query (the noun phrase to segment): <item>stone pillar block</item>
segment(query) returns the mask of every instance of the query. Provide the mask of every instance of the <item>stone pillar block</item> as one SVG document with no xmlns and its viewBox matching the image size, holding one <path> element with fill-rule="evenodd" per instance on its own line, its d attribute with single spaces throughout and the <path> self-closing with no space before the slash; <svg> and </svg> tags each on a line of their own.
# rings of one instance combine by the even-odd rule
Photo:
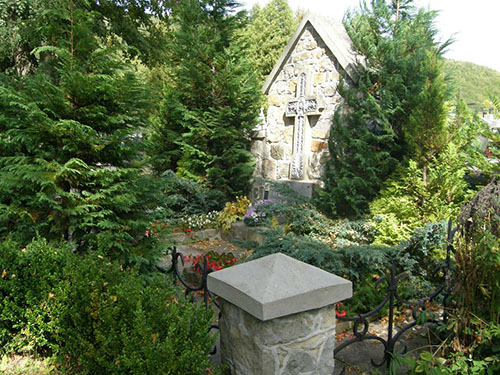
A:
<svg viewBox="0 0 500 375">
<path fill-rule="evenodd" d="M 209 274 L 207 287 L 221 298 L 221 318 L 219 323 L 221 339 L 221 360 L 228 365 L 232 375 L 290 375 L 294 374 L 309 375 L 329 375 L 333 373 L 334 365 L 333 355 L 335 328 L 335 314 L 334 303 L 352 297 L 352 283 L 346 280 L 282 254 L 275 254 Z"/>
</svg>

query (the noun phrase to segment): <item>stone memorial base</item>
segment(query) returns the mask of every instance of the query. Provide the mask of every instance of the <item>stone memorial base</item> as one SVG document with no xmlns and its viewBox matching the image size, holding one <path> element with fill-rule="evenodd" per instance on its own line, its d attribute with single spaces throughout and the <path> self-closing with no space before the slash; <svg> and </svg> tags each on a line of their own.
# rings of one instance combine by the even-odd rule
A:
<svg viewBox="0 0 500 375">
<path fill-rule="evenodd" d="M 221 319 L 219 323 L 221 339 L 221 360 L 228 365 L 232 375 L 333 375 L 334 363 L 333 355 L 335 336 L 335 325 L 336 319 L 334 305 L 297 313 L 264 321 L 258 319 L 236 306 L 225 300 L 221 300 Z"/>
<path fill-rule="evenodd" d="M 286 198 L 276 191 L 270 183 L 264 180 L 258 179 L 253 182 L 250 197 L 251 201 L 260 201 L 258 200 L 268 199 L 274 202 L 278 202 L 286 200 Z M 308 198 L 312 198 L 314 191 L 318 189 L 321 185 L 321 182 L 313 182 L 289 180 L 281 180 L 279 181 L 271 181 L 274 183 L 287 185 L 295 192 Z"/>
</svg>

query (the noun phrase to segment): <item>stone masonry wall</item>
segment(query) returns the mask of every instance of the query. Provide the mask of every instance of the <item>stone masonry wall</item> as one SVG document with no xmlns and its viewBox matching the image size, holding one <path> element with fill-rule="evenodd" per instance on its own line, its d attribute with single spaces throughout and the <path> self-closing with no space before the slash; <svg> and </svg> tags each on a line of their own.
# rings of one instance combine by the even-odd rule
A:
<svg viewBox="0 0 500 375">
<path fill-rule="evenodd" d="M 329 375 L 333 374 L 334 364 L 333 354 L 335 339 L 335 324 L 336 320 L 335 309 L 333 305 L 266 321 L 261 321 L 225 300 L 221 300 L 221 318 L 220 322 L 221 346 L 221 358 L 223 362 L 228 364 L 232 375 L 288 375 L 292 374 L 311 375 Z"/>
<path fill-rule="evenodd" d="M 285 117 L 287 103 L 295 98 L 298 79 L 299 75 L 305 72 L 307 76 L 306 95 L 315 97 L 320 104 L 321 112 L 320 116 L 308 116 L 304 129 L 304 161 L 305 171 L 303 181 L 316 182 L 320 179 L 328 153 L 328 146 L 327 142 L 333 114 L 342 99 L 337 91 L 337 86 L 340 76 L 339 64 L 311 25 L 309 23 L 304 29 L 295 47 L 291 52 L 286 62 L 269 89 L 267 114 L 265 127 L 255 134 L 252 151 L 257 158 L 255 174 L 266 179 L 275 180 L 290 180 L 290 167 L 293 153 L 294 119 Z"/>
</svg>

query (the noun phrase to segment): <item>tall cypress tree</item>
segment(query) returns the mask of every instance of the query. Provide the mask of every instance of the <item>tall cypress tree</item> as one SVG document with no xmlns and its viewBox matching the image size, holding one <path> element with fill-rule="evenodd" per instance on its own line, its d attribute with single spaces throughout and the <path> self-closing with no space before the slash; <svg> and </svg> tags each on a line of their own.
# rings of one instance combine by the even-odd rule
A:
<svg viewBox="0 0 500 375">
<path fill-rule="evenodd" d="M 154 165 L 157 171 L 172 169 L 179 175 L 202 182 L 207 186 L 220 190 L 230 197 L 247 192 L 253 166 L 250 150 L 250 132 L 257 120 L 260 104 L 260 95 L 255 75 L 244 57 L 244 53 L 234 39 L 235 32 L 241 25 L 241 14 L 233 14 L 236 3 L 231 0 L 181 0 L 173 10 L 173 27 L 170 61 L 170 81 L 165 90 L 161 113 L 156 125 L 153 140 Z"/>
<path fill-rule="evenodd" d="M 320 193 L 321 203 L 329 211 L 342 216 L 359 216 L 367 210 L 368 204 L 377 194 L 385 180 L 400 162 L 415 156 L 423 163 L 431 159 L 446 141 L 446 112 L 444 104 L 446 95 L 441 65 L 441 55 L 449 42 L 440 45 L 436 40 L 436 30 L 433 23 L 437 12 L 414 9 L 412 0 L 372 0 L 369 5 L 363 3 L 359 11 L 347 15 L 345 21 L 346 28 L 358 52 L 365 56 L 365 63 L 358 66 L 356 82 L 352 85 L 341 85 L 340 91 L 349 110 L 339 109 L 335 115 L 330 135 L 329 146 L 331 157 L 325 173 L 325 189 Z M 423 140 L 422 133 L 433 135 L 431 139 Z"/>
<path fill-rule="evenodd" d="M 298 20 L 294 18 L 292 10 L 286 0 L 271 0 L 261 9 L 257 4 L 251 9 L 248 25 L 240 32 L 242 42 L 247 44 L 246 53 L 260 80 L 264 81 L 271 72 L 274 66 L 298 25 Z"/>
<path fill-rule="evenodd" d="M 146 259 L 155 254 L 153 240 L 144 236 L 149 219 L 147 210 L 155 207 L 155 190 L 151 179 L 142 173 L 143 166 L 137 134 L 145 124 L 149 106 L 145 88 L 130 65 L 120 58 L 121 46 L 103 40 L 93 28 L 103 26 L 101 15 L 92 10 L 87 1 L 59 0 L 41 14 L 47 25 L 40 31 L 41 43 L 34 53 L 37 65 L 34 74 L 15 76 L 1 76 L 0 101 L 0 237 L 13 237 L 26 244 L 34 235 L 56 240 L 62 239 L 72 242 L 75 250 L 99 249 L 123 261 L 134 262 Z"/>
</svg>

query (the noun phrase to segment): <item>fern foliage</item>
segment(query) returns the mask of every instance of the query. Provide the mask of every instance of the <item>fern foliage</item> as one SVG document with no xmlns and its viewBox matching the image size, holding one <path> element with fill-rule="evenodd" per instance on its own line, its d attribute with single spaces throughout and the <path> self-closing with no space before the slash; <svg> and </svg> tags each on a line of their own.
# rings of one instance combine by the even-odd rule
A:
<svg viewBox="0 0 500 375">
<path fill-rule="evenodd" d="M 25 244 L 36 236 L 70 241 L 75 251 L 98 249 L 125 262 L 139 262 L 150 259 L 156 252 L 153 240 L 144 236 L 149 214 L 156 206 L 158 191 L 152 178 L 144 173 L 140 139 L 141 129 L 145 127 L 149 105 L 146 88 L 139 80 L 131 65 L 121 58 L 119 44 L 102 47 L 101 40 L 92 30 L 96 14 L 89 11 L 84 4 L 62 1 L 59 6 L 48 9 L 46 16 L 55 18 L 44 32 L 48 39 L 34 51 L 38 66 L 33 74 L 1 76 L 0 99 L 0 237 L 14 237 Z"/>
</svg>

